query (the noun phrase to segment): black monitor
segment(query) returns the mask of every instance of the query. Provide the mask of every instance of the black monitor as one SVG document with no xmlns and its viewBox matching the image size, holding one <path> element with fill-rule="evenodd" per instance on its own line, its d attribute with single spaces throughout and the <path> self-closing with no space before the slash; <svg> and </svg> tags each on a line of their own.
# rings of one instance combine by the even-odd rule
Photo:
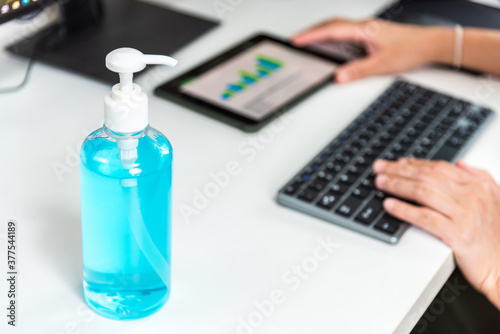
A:
<svg viewBox="0 0 500 334">
<path fill-rule="evenodd" d="M 0 9 L 9 7 L 7 12 L 0 14 L 0 23 L 38 11 L 45 6 L 54 3 L 59 5 L 61 15 L 57 23 L 9 47 L 9 51 L 27 57 L 32 57 L 54 66 L 61 67 L 109 83 L 116 83 L 116 75 L 106 69 L 104 59 L 109 52 L 120 47 L 133 47 L 145 53 L 160 54 L 172 54 L 201 35 L 215 27 L 218 23 L 214 21 L 181 13 L 177 11 L 133 0 L 0 0 Z"/>
</svg>

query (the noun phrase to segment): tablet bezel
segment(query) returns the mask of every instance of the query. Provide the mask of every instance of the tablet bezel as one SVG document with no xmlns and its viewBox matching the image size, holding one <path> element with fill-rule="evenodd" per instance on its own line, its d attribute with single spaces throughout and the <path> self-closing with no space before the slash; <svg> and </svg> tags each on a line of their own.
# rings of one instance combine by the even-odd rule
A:
<svg viewBox="0 0 500 334">
<path fill-rule="evenodd" d="M 259 43 L 263 41 L 271 41 L 287 47 L 331 62 L 337 65 L 342 63 L 341 60 L 312 51 L 297 47 L 282 39 L 268 34 L 260 33 L 234 46 L 209 60 L 165 83 L 159 86 L 155 90 L 155 94 L 199 112 L 211 117 L 219 120 L 248 132 L 253 132 L 258 130 L 278 116 L 300 102 L 313 93 L 327 84 L 334 81 L 333 75 L 328 77 L 323 81 L 317 84 L 271 111 L 268 116 L 260 120 L 254 120 L 241 115 L 234 111 L 209 102 L 183 92 L 180 89 L 181 85 L 191 78 L 199 76 Z"/>
</svg>

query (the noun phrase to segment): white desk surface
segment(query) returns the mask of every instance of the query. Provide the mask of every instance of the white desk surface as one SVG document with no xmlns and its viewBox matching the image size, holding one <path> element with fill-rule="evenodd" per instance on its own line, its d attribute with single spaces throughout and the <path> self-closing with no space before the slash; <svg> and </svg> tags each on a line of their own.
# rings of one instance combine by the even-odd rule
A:
<svg viewBox="0 0 500 334">
<path fill-rule="evenodd" d="M 454 269 L 452 251 L 439 240 L 416 228 L 411 228 L 397 245 L 393 246 L 280 206 L 275 201 L 276 192 L 319 150 L 394 80 L 393 76 L 376 77 L 345 85 L 330 85 L 287 113 L 288 123 L 278 133 L 269 127 L 256 134 L 245 133 L 150 94 L 150 123 L 168 136 L 175 150 L 172 295 L 167 304 L 156 314 L 141 320 L 124 322 L 110 320 L 94 314 L 83 303 L 81 285 L 82 274 L 78 167 L 74 155 L 85 136 L 100 125 L 103 114 L 103 98 L 109 86 L 38 63 L 34 67 L 28 84 L 20 92 L 0 95 L 0 238 L 2 255 L 6 252 L 5 228 L 8 218 L 18 221 L 19 274 L 18 327 L 14 329 L 6 326 L 5 307 L 1 307 L 1 332 L 16 333 L 203 333 L 207 334 L 266 333 L 408 333 Z M 387 1 L 235 1 L 220 0 L 234 5 L 224 18 L 222 26 L 174 55 L 182 62 L 170 72 L 157 71 L 142 82 L 147 89 L 187 69 L 256 31 L 267 31 L 286 37 L 321 20 L 338 15 L 355 18 L 367 17 L 381 8 Z M 500 110 L 499 81 L 439 69 L 425 68 L 406 73 L 405 77 L 427 86 L 470 99 Z M 195 192 L 211 181 L 209 173 L 223 170 L 232 159 L 240 164 L 243 172 L 231 178 L 230 184 L 188 223 L 180 215 L 180 205 L 192 205 Z M 500 157 L 494 150 L 500 139 L 500 123 L 498 116 L 464 157 L 466 161 L 489 170 L 500 180 Z M 26 61 L 2 52 L 0 56 L 0 85 L 16 84 L 24 73 Z M 316 269 L 311 267 L 311 257 L 319 244 L 318 239 L 328 239 L 339 245 Z M 176 6 L 214 17 L 213 1 L 172 1 Z M 266 300 L 279 291 L 282 297 L 271 313 L 259 318 L 255 302 Z M 238 148 L 253 139 L 266 141 L 254 158 L 238 152 Z M 291 267 L 304 264 L 311 270 L 308 276 L 291 282 Z M 4 277 L 0 281 L 0 305 L 6 305 L 6 283 Z M 69 171 L 58 178 L 53 169 L 54 164 L 66 165 Z M 252 327 L 241 329 L 241 320 L 250 321 Z"/>
</svg>

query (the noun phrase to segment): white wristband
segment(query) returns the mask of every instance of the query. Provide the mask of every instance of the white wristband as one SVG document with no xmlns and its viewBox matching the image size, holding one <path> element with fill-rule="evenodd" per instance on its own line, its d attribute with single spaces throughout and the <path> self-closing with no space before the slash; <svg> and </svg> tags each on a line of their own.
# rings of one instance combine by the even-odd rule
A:
<svg viewBox="0 0 500 334">
<path fill-rule="evenodd" d="M 460 68 L 462 64 L 463 50 L 463 30 L 462 26 L 457 24 L 454 28 L 454 32 L 455 40 L 454 49 L 453 66 L 457 68 Z"/>
</svg>

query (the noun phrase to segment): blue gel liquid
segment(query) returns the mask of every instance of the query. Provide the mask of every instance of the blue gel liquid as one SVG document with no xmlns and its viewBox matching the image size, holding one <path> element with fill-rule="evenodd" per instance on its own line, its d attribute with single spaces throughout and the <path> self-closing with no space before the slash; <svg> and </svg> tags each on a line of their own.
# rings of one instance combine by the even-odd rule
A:
<svg viewBox="0 0 500 334">
<path fill-rule="evenodd" d="M 170 292 L 171 201 L 172 149 L 167 139 L 160 132 L 148 127 L 143 131 L 130 137 L 138 139 L 137 159 L 132 168 L 126 169 L 122 165 L 116 140 L 126 137 L 117 137 L 106 128 L 100 129 L 90 135 L 82 146 L 80 164 L 83 256 L 84 278 L 84 296 L 90 307 L 103 316 L 115 319 L 132 319 L 144 317 L 153 313 L 167 302 Z"/>
</svg>

